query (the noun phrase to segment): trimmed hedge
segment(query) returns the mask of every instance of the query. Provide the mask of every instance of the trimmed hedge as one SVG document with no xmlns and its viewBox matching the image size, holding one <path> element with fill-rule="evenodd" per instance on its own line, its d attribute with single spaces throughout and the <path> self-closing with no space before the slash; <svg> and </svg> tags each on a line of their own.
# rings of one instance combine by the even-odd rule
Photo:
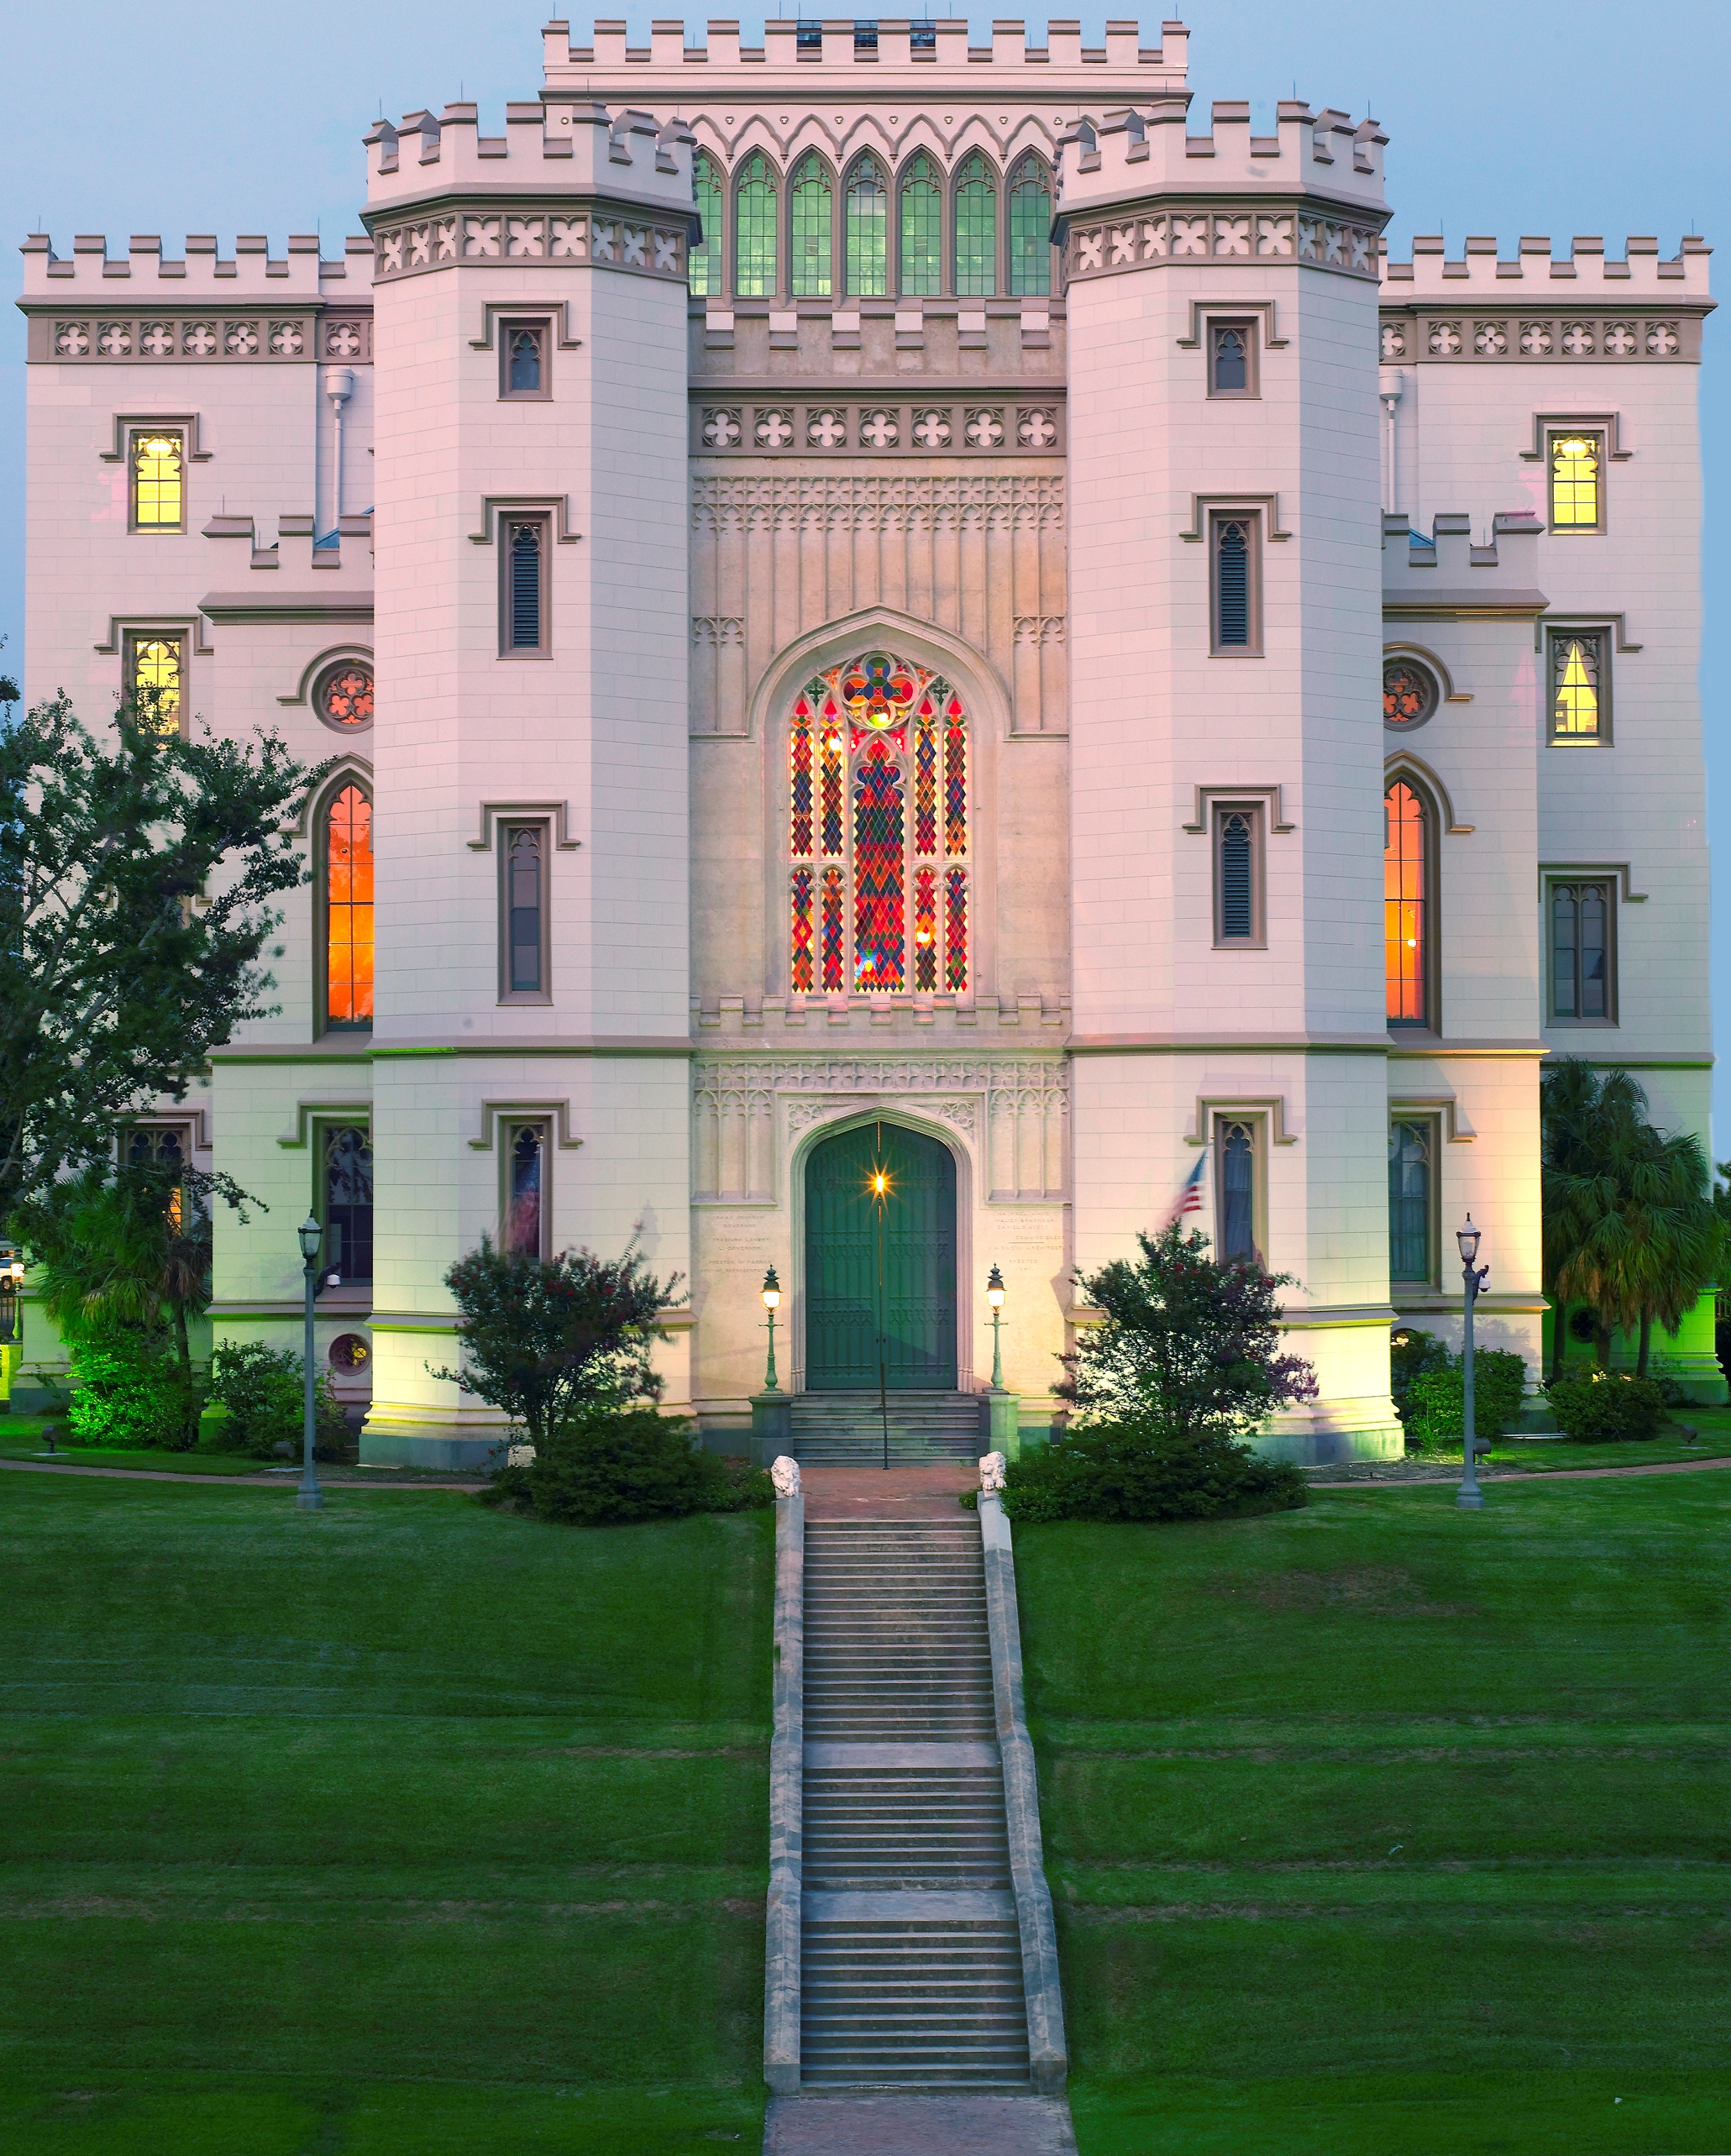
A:
<svg viewBox="0 0 1731 2156">
<path fill-rule="evenodd" d="M 1462 1440 L 1464 1431 L 1464 1370 L 1461 1358 L 1449 1353 L 1448 1367 L 1429 1368 L 1413 1379 L 1407 1390 L 1403 1414 L 1408 1441 L 1424 1448 Z M 1475 1354 L 1475 1431 L 1481 1439 L 1493 1439 L 1519 1421 L 1527 1369 L 1523 1357 L 1509 1351 L 1477 1350 Z"/>
<path fill-rule="evenodd" d="M 538 1446 L 531 1464 L 500 1468 L 480 1498 L 483 1503 L 576 1526 L 621 1524 L 707 1512 L 737 1511 L 774 1503 L 774 1488 L 768 1474 L 741 1461 L 726 1460 L 694 1444 L 690 1419 L 663 1416 L 648 1407 L 592 1414 Z"/>
<path fill-rule="evenodd" d="M 289 1443 L 298 1457 L 304 1440 L 303 1359 L 292 1351 L 274 1350 L 256 1342 L 218 1346 L 212 1359 L 209 1388 L 212 1401 L 228 1411 L 217 1449 L 239 1450 L 254 1457 L 271 1458 L 279 1442 Z M 320 1371 L 315 1381 L 315 1457 L 321 1461 L 340 1461 L 348 1440 L 348 1425 L 328 1371 Z"/>
<path fill-rule="evenodd" d="M 1660 1383 L 1627 1373 L 1600 1374 L 1587 1377 L 1556 1380 L 1547 1388 L 1550 1404 L 1561 1429 L 1577 1442 L 1615 1442 L 1651 1439 L 1667 1417 L 1665 1393 Z"/>
<path fill-rule="evenodd" d="M 1291 1463 L 1265 1460 L 1230 1439 L 1211 1437 L 1192 1442 L 1154 1440 L 1130 1424 L 1094 1427 L 1070 1433 L 1008 1465 L 1003 1503 L 1010 1519 L 1020 1523 L 1071 1519 L 1162 1522 L 1249 1516 L 1303 1507 L 1309 1500 L 1305 1478 Z"/>
</svg>

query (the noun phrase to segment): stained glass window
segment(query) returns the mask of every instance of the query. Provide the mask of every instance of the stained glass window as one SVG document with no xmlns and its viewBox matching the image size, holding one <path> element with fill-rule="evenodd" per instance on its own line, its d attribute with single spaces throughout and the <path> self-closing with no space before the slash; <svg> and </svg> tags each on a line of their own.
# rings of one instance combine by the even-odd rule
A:
<svg viewBox="0 0 1731 2156">
<path fill-rule="evenodd" d="M 375 681 L 370 668 L 359 663 L 345 662 L 331 670 L 320 681 L 314 702 L 320 716 L 333 726 L 348 729 L 370 726 L 375 712 Z"/>
<path fill-rule="evenodd" d="M 1550 441 L 1550 467 L 1551 526 L 1557 530 L 1597 530 L 1601 524 L 1600 476 L 1602 441 L 1597 434 L 1552 435 Z"/>
<path fill-rule="evenodd" d="M 132 437 L 132 522 L 134 530 L 178 531 L 184 527 L 183 441 L 181 433 L 154 431 Z"/>
<path fill-rule="evenodd" d="M 1028 153 L 1016 167 L 1009 184 L 1010 292 L 1020 296 L 1045 296 L 1051 291 L 1050 228 L 1052 214 L 1050 182 L 1045 169 L 1033 153 Z"/>
<path fill-rule="evenodd" d="M 1222 1262 L 1255 1262 L 1258 1256 L 1255 1235 L 1255 1138 L 1252 1125 L 1242 1121 L 1222 1120 L 1217 1126 L 1216 1141 L 1218 1180 L 1217 1214 L 1220 1241 L 1219 1258 Z"/>
<path fill-rule="evenodd" d="M 1552 738 L 1558 741 L 1592 741 L 1599 738 L 1601 719 L 1600 680 L 1602 639 L 1599 634 L 1570 633 L 1553 635 L 1550 646 L 1552 666 Z"/>
<path fill-rule="evenodd" d="M 777 292 L 775 182 L 773 168 L 763 153 L 753 153 L 741 172 L 736 200 L 735 285 L 741 296 L 770 296 Z"/>
<path fill-rule="evenodd" d="M 324 1128 L 324 1223 L 327 1233 L 324 1256 L 327 1266 L 339 1272 L 344 1282 L 370 1282 L 373 1276 L 373 1163 L 369 1132 L 363 1127 L 335 1125 Z"/>
<path fill-rule="evenodd" d="M 886 244 L 888 195 L 882 169 L 869 155 L 856 163 L 849 179 L 846 200 L 846 291 L 849 296 L 884 296 L 887 290 L 887 262 Z"/>
<path fill-rule="evenodd" d="M 923 153 L 914 159 L 902 178 L 900 198 L 900 292 L 910 296 L 936 296 L 942 290 L 942 196 L 936 168 Z"/>
<path fill-rule="evenodd" d="M 699 152 L 693 160 L 693 188 L 695 207 L 701 220 L 703 244 L 688 250 L 688 288 L 694 296 L 706 296 L 721 290 L 722 181 L 715 164 L 706 153 Z"/>
<path fill-rule="evenodd" d="M 977 152 L 971 154 L 962 166 L 956 191 L 956 292 L 958 296 L 992 296 L 996 291 L 996 190 L 985 159 Z"/>
<path fill-rule="evenodd" d="M 539 1257 L 544 1251 L 544 1172 L 546 1149 L 546 1126 L 538 1123 L 508 1125 L 510 1151 L 507 1162 L 507 1187 L 502 1240 L 506 1251 Z"/>
<path fill-rule="evenodd" d="M 338 793 L 327 814 L 326 897 L 327 910 L 326 1022 L 328 1026 L 371 1026 L 374 1009 L 374 860 L 370 827 L 371 804 L 365 792 L 350 784 Z"/>
<path fill-rule="evenodd" d="M 795 700 L 789 732 L 790 984 L 795 994 L 959 994 L 968 989 L 969 826 L 968 724 L 963 705 L 949 685 L 928 670 L 879 651 L 814 678 Z"/>
<path fill-rule="evenodd" d="M 170 736 L 179 731 L 182 685 L 181 669 L 182 641 L 179 636 L 139 636 L 132 641 L 129 695 L 140 728 Z"/>
<path fill-rule="evenodd" d="M 1393 727 L 1417 727 L 1429 719 L 1437 706 L 1439 693 L 1435 680 L 1428 669 L 1414 661 L 1402 658 L 1387 661 L 1383 668 L 1382 714 L 1384 723 Z"/>
<path fill-rule="evenodd" d="M 1429 1282 L 1432 1277 L 1431 1232 L 1432 1127 L 1428 1122 L 1398 1121 L 1391 1125 L 1388 1142 L 1388 1188 L 1391 1278 L 1398 1281 Z"/>
<path fill-rule="evenodd" d="M 791 224 L 791 293 L 796 296 L 829 296 L 832 291 L 832 190 L 828 171 L 815 152 L 808 153 L 795 170 L 790 184 Z"/>
<path fill-rule="evenodd" d="M 1390 1025 L 1427 1025 L 1428 1021 L 1428 818 L 1424 800 L 1411 786 L 1397 780 L 1385 795 L 1385 961 L 1387 1019 Z"/>
</svg>

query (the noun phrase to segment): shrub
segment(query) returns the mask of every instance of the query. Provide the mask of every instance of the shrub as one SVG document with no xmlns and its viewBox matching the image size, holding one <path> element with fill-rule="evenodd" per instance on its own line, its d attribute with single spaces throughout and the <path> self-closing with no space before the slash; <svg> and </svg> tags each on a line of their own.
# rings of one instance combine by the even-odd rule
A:
<svg viewBox="0 0 1731 2156">
<path fill-rule="evenodd" d="M 1426 1449 L 1463 1439 L 1464 1431 L 1464 1370 L 1462 1360 L 1444 1347 L 1446 1366 L 1429 1367 L 1413 1378 L 1408 1388 L 1403 1414 L 1408 1442 Z M 1525 1382 L 1526 1366 L 1521 1356 L 1508 1351 L 1480 1350 L 1475 1353 L 1475 1431 L 1481 1439 L 1493 1438 L 1518 1421 Z"/>
<path fill-rule="evenodd" d="M 1665 1416 L 1665 1403 L 1659 1384 L 1632 1375 L 1597 1373 L 1590 1377 L 1555 1380 L 1547 1390 L 1550 1406 L 1558 1424 L 1567 1435 L 1579 1442 L 1613 1442 L 1651 1439 Z"/>
<path fill-rule="evenodd" d="M 197 1409 L 166 1331 L 116 1329 L 91 1334 L 71 1346 L 72 1370 L 80 1382 L 71 1395 L 66 1414 L 69 1439 L 73 1444 L 122 1450 L 142 1449 L 188 1450 L 196 1438 Z"/>
<path fill-rule="evenodd" d="M 567 1423 L 559 1434 L 539 1442 L 531 1464 L 501 1468 L 482 1494 L 484 1502 L 556 1521 L 589 1526 L 670 1518 L 694 1513 L 742 1510 L 774 1503 L 774 1491 L 768 1474 L 742 1461 L 727 1461 L 694 1445 L 690 1419 L 661 1416 L 651 1408 L 635 1408 L 597 1413 Z"/>
<path fill-rule="evenodd" d="M 1309 1501 L 1305 1479 L 1291 1463 L 1264 1460 L 1230 1438 L 1217 1435 L 1188 1439 L 1157 1438 L 1133 1424 L 1090 1427 L 1067 1434 L 1009 1464 L 1005 1479 L 1004 1507 L 1011 1519 L 1020 1523 L 1065 1519 L 1166 1522 L 1246 1516 L 1301 1508 Z"/>
<path fill-rule="evenodd" d="M 211 1398 L 228 1411 L 218 1445 L 265 1459 L 274 1456 L 278 1443 L 288 1442 L 298 1456 L 304 1440 L 303 1359 L 291 1351 L 273 1350 L 257 1342 L 220 1345 L 214 1351 L 210 1372 Z M 315 1382 L 315 1457 L 322 1461 L 340 1461 L 349 1438 L 344 1410 L 335 1398 L 329 1372 L 321 1371 Z"/>
<path fill-rule="evenodd" d="M 1402 1327 L 1393 1334 L 1391 1343 L 1391 1394 L 1398 1414 L 1404 1421 L 1411 1387 L 1421 1377 L 1450 1368 L 1453 1358 L 1445 1342 L 1438 1336 L 1414 1328 Z"/>
</svg>

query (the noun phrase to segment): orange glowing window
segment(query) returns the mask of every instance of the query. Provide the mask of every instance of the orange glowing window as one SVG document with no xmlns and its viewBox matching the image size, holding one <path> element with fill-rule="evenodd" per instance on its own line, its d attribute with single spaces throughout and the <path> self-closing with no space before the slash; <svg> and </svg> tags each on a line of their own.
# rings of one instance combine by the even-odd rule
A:
<svg viewBox="0 0 1731 2156">
<path fill-rule="evenodd" d="M 338 793 L 328 814 L 327 892 L 327 1024 L 331 1026 L 370 1026 L 374 1015 L 374 861 L 371 835 L 371 802 L 359 789 L 349 785 Z"/>
<path fill-rule="evenodd" d="M 1391 1025 L 1427 1025 L 1429 1021 L 1427 986 L 1428 959 L 1428 815 L 1422 798 L 1405 783 L 1396 782 L 1385 795 L 1385 924 L 1387 1018 Z"/>
</svg>

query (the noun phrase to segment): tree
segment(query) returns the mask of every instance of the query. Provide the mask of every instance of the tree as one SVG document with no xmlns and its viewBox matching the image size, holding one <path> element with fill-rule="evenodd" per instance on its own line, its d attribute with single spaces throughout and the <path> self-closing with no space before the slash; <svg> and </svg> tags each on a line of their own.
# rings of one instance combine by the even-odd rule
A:
<svg viewBox="0 0 1731 2156">
<path fill-rule="evenodd" d="M 648 1272 L 633 1241 L 619 1261 L 604 1261 L 585 1249 L 544 1260 L 529 1251 L 499 1250 L 485 1235 L 479 1248 L 451 1267 L 444 1278 L 459 1306 L 463 1369 L 430 1372 L 502 1409 L 539 1450 L 554 1442 L 577 1419 L 659 1396 L 662 1381 L 650 1361 L 650 1342 L 658 1335 L 657 1319 L 680 1284 L 677 1275 L 661 1283 Z"/>
<path fill-rule="evenodd" d="M 1316 1396 L 1314 1371 L 1299 1357 L 1280 1354 L 1278 1288 L 1293 1283 L 1293 1275 L 1270 1275 L 1252 1261 L 1215 1262 L 1205 1236 L 1185 1234 L 1176 1220 L 1156 1237 L 1139 1234 L 1140 1262 L 1117 1261 L 1077 1283 L 1105 1320 L 1082 1334 L 1075 1354 L 1064 1358 L 1068 1375 L 1056 1390 L 1076 1405 L 1083 1423 L 1111 1423 L 1132 1428 L 1158 1445 L 1241 1440 L 1261 1428 L 1276 1408 Z"/>
<path fill-rule="evenodd" d="M 1728 1227 L 1712 1196 L 1705 1151 L 1694 1133 L 1665 1134 L 1646 1120 L 1647 1096 L 1627 1071 L 1599 1072 L 1581 1059 L 1564 1058 L 1547 1067 L 1541 1080 L 1544 1262 L 1546 1285 L 1556 1306 L 1553 1376 L 1562 1372 L 1566 1309 L 1573 1301 L 1587 1304 L 1595 1315 L 1599 1364 L 1608 1368 L 1613 1330 L 1637 1332 L 1639 1375 L 1646 1375 L 1654 1325 L 1672 1332 L 1718 1274 Z"/>
<path fill-rule="evenodd" d="M 296 763 L 274 733 L 246 743 L 162 732 L 147 713 L 123 706 L 102 742 L 92 737 L 63 696 L 0 728 L 0 1216 L 68 1172 L 113 1157 L 115 1123 L 164 1095 L 176 1099 L 239 1023 L 270 1014 L 270 976 L 258 963 L 279 918 L 269 900 L 307 880 L 292 821 L 319 774 Z"/>
</svg>

